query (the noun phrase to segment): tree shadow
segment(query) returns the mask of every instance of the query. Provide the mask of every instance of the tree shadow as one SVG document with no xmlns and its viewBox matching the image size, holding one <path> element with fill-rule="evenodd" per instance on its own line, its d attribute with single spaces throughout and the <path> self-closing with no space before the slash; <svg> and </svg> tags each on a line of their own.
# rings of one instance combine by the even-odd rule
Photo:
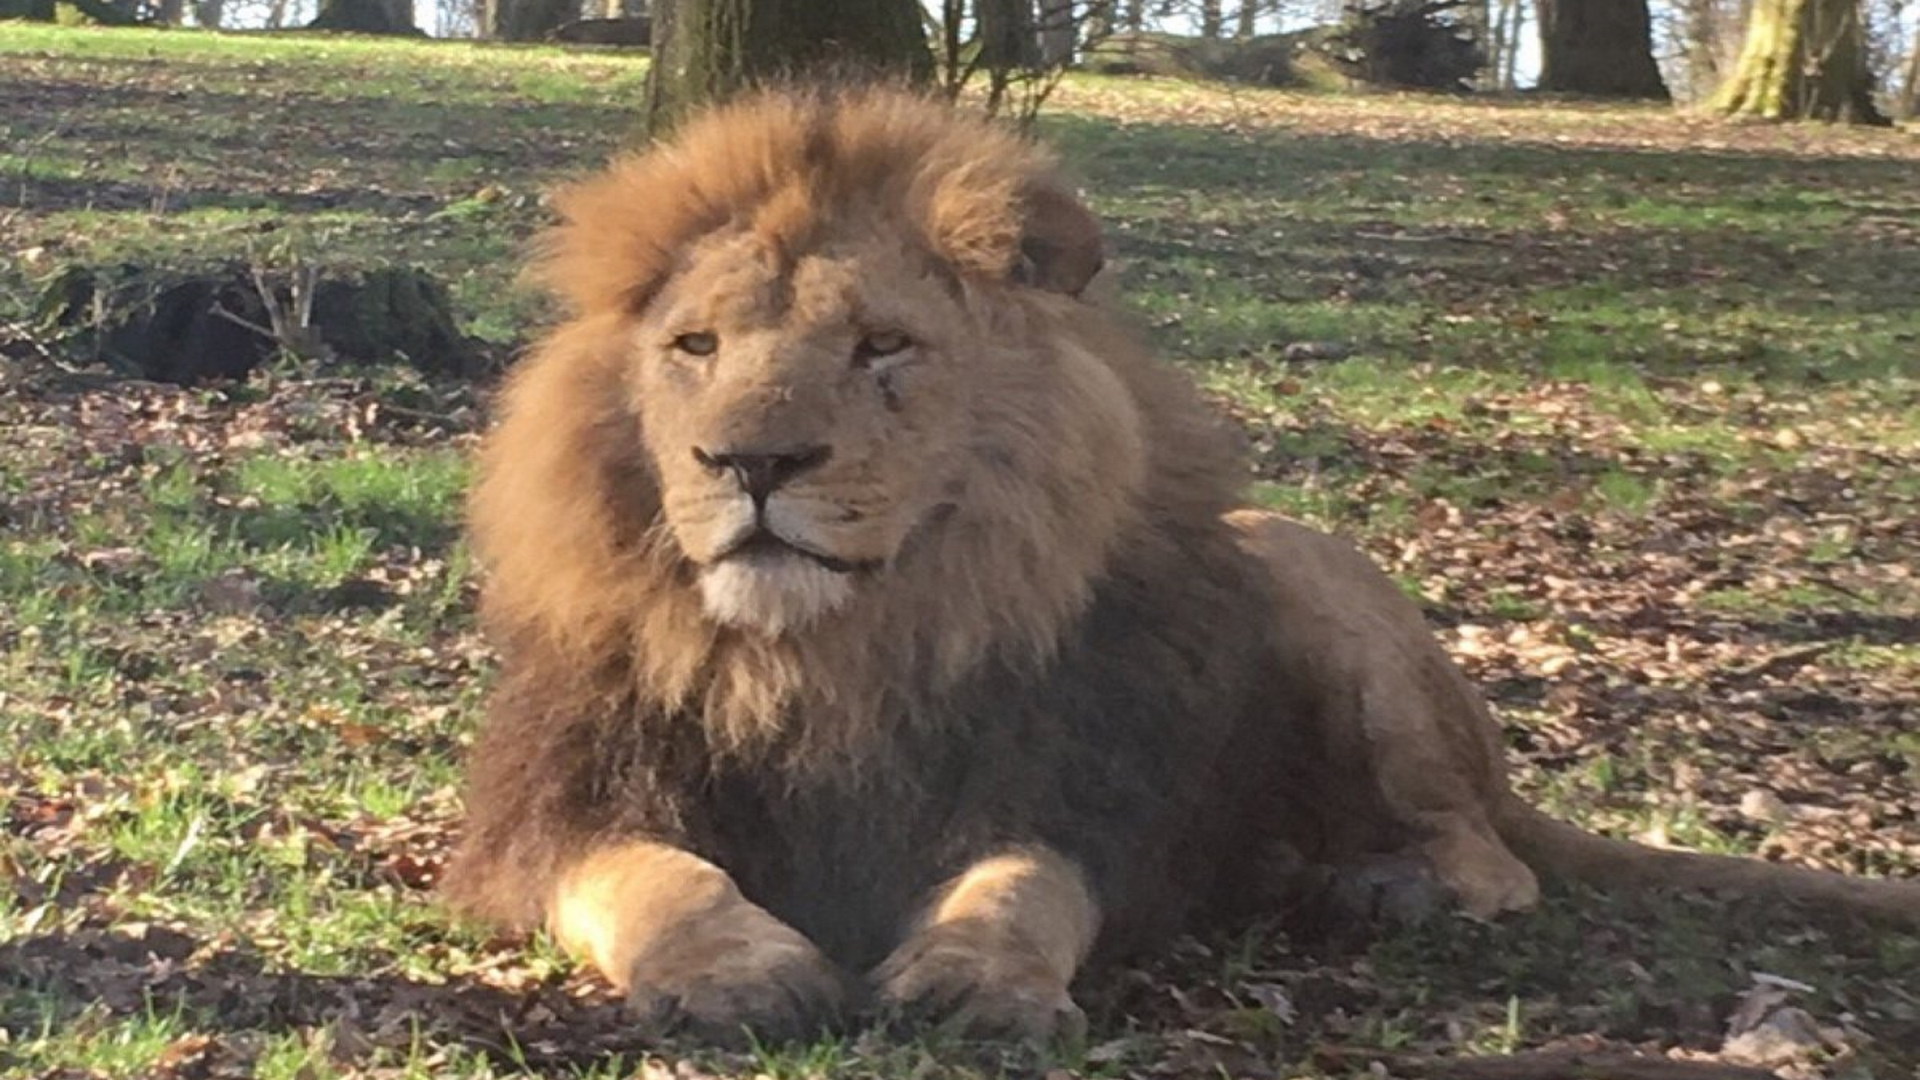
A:
<svg viewBox="0 0 1920 1080">
<path fill-rule="evenodd" d="M 359 1059 L 384 1051 L 404 1058 L 426 1038 L 472 1050 L 496 1064 L 516 1069 L 565 1070 L 587 1067 L 617 1055 L 636 1057 L 648 1047 L 611 994 L 582 995 L 553 978 L 529 987 L 506 988 L 465 973 L 434 983 L 393 973 L 326 975 L 282 970 L 251 947 L 149 924 L 130 930 L 90 925 L 76 930 L 28 935 L 0 945 L 0 992 L 0 1029 L 30 1031 L 58 1028 L 83 1010 L 102 1010 L 117 1018 L 179 1013 L 200 1033 L 216 1036 L 325 1030 L 336 1058 Z"/>
</svg>

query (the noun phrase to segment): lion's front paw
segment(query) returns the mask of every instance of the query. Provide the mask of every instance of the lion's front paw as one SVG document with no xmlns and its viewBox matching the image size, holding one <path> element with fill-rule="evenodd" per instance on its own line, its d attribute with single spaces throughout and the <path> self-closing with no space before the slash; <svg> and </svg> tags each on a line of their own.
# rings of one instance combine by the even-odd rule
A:
<svg viewBox="0 0 1920 1080">
<path fill-rule="evenodd" d="M 847 986 L 844 974 L 801 934 L 756 907 L 742 907 L 692 927 L 642 954 L 632 965 L 627 983 L 628 1005 L 648 1033 L 657 1036 L 685 1034 L 704 1042 L 738 1046 L 748 1041 L 779 1042 L 808 1037 L 833 1028 L 845 1010 Z"/>
<path fill-rule="evenodd" d="M 1086 1017 L 1070 997 L 1065 982 L 1036 949 L 1006 935 L 963 924 L 929 927 L 900 946 L 872 975 L 881 1008 L 898 1015 L 929 1020 L 965 1034 L 982 1037 L 1010 1037 L 1036 1042 L 1079 1038 L 1085 1033 Z"/>
</svg>

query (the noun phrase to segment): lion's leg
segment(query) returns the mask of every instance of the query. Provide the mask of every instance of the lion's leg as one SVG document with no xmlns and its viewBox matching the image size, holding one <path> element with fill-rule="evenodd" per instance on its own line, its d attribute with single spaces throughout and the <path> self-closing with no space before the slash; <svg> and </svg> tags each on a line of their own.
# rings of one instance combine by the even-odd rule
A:
<svg viewBox="0 0 1920 1080">
<path fill-rule="evenodd" d="M 1029 849 L 981 860 L 936 892 L 911 934 L 871 976 L 884 1006 L 941 1017 L 953 1027 L 975 1034 L 1010 1034 L 1042 1041 L 1058 1036 L 1076 1036 L 1084 1030 L 1084 1016 L 1068 994 L 1069 983 L 1094 942 L 1099 923 L 1099 909 L 1082 872 L 1070 861 L 1048 850 Z"/>
<path fill-rule="evenodd" d="M 641 1022 L 660 1035 L 684 1028 L 709 1041 L 738 1041 L 748 1029 L 763 1039 L 805 1035 L 828 1024 L 839 1014 L 844 1001 L 844 976 L 803 935 L 746 899 L 724 870 L 685 851 L 654 842 L 631 841 L 595 850 L 563 873 L 549 909 L 549 929 L 566 950 L 589 960 L 625 994 Z"/>
<path fill-rule="evenodd" d="M 1484 917 L 1533 905 L 1539 893 L 1532 871 L 1510 852 L 1491 824 L 1495 809 L 1507 795 L 1503 748 L 1483 700 L 1440 646 L 1418 608 L 1363 554 L 1343 541 L 1265 512 L 1241 512 L 1229 516 L 1249 552 L 1266 564 L 1276 588 L 1276 667 L 1294 686 L 1311 689 L 1309 722 L 1317 724 L 1329 771 L 1370 794 L 1353 802 L 1383 816 L 1374 832 L 1411 840 L 1398 863 L 1382 863 L 1366 850 L 1333 854 L 1361 869 L 1355 884 L 1378 892 L 1420 883 L 1405 871 L 1423 861 L 1466 911 Z"/>
</svg>

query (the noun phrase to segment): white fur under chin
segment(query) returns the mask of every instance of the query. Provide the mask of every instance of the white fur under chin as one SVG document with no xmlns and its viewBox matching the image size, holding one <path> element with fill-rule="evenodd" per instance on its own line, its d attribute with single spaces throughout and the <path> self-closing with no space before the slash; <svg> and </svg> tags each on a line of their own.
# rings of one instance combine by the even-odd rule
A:
<svg viewBox="0 0 1920 1080">
<path fill-rule="evenodd" d="M 802 628 L 843 606 L 852 597 L 852 586 L 847 577 L 798 554 L 755 553 L 731 558 L 703 570 L 699 579 L 704 607 L 709 617 L 724 625 L 755 630 L 772 637 Z"/>
</svg>

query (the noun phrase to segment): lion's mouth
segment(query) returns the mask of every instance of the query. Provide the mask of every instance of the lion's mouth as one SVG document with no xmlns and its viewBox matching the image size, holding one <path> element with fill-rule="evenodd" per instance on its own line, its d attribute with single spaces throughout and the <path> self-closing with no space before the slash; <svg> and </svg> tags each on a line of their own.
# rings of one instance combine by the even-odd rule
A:
<svg viewBox="0 0 1920 1080">
<path fill-rule="evenodd" d="M 814 550 L 780 536 L 768 528 L 762 527 L 749 532 L 715 555 L 712 563 L 762 558 L 801 557 L 835 573 L 848 574 L 876 569 L 882 564 L 879 560 L 848 560 Z"/>
</svg>

